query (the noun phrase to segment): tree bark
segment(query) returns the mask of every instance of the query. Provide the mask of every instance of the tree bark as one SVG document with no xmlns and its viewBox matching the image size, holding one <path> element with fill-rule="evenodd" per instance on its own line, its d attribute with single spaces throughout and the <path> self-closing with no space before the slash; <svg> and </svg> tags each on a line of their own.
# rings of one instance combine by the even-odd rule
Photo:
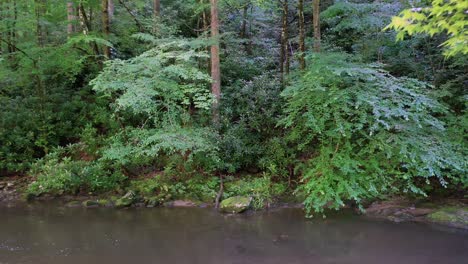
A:
<svg viewBox="0 0 468 264">
<path fill-rule="evenodd" d="M 104 35 L 107 40 L 109 39 L 110 31 L 109 9 L 109 4 L 108 0 L 102 0 L 102 4 L 101 8 L 102 14 L 102 30 Z M 110 47 L 106 46 L 104 48 L 104 55 L 108 60 L 110 57 Z"/>
<path fill-rule="evenodd" d="M 298 6 L 299 24 L 299 41 L 300 57 L 299 55 L 300 69 L 304 70 L 306 66 L 305 57 L 305 50 L 306 52 L 305 45 L 305 30 L 304 9 L 304 0 L 299 0 Z"/>
<path fill-rule="evenodd" d="M 154 17 L 159 17 L 161 12 L 160 0 L 153 0 L 153 13 Z"/>
<path fill-rule="evenodd" d="M 74 4 L 73 2 L 67 2 L 67 19 L 68 23 L 67 28 L 67 34 L 70 35 L 74 33 L 75 31 L 74 23 L 75 19 L 75 15 Z"/>
<path fill-rule="evenodd" d="M 3 50 L 3 45 L 4 33 L 2 30 L 0 33 L 0 56 L 3 55 L 4 51 Z M 3 12 L 4 12 L 3 8 L 4 2 L 0 2 L 0 19 L 0 23 L 2 23 L 1 21 L 5 21 L 4 19 Z"/>
<path fill-rule="evenodd" d="M 281 82 L 284 82 L 284 76 L 289 74 L 289 62 L 288 41 L 288 12 L 289 14 L 288 5 L 288 0 L 283 0 L 282 3 L 282 21 L 281 42 L 280 63 L 280 74 Z"/>
<path fill-rule="evenodd" d="M 83 34 L 86 35 L 88 35 L 90 30 L 91 30 L 91 23 L 89 20 L 83 5 L 80 0 L 80 2 L 78 5 L 78 13 Z M 100 55 L 100 52 L 96 42 L 94 42 L 94 41 L 90 44 L 93 50 L 95 55 L 98 56 Z"/>
<path fill-rule="evenodd" d="M 220 68 L 219 45 L 219 30 L 218 7 L 218 0 L 210 0 L 211 6 L 211 36 L 215 43 L 211 47 L 211 76 L 213 80 L 212 87 L 212 93 L 214 97 L 213 106 L 213 116 L 212 116 L 214 124 L 219 124 L 219 109 L 221 93 L 221 75 Z"/>
<path fill-rule="evenodd" d="M 108 0 L 108 5 L 109 21 L 111 22 L 113 21 L 115 9 L 114 1 L 112 0 Z"/>
<path fill-rule="evenodd" d="M 36 30 L 37 42 L 40 47 L 44 47 L 46 40 L 46 33 L 44 24 L 42 21 L 42 19 L 46 11 L 46 5 L 44 0 L 35 0 L 36 23 Z M 15 7 L 15 11 L 16 9 L 16 1 L 14 1 Z"/>
<path fill-rule="evenodd" d="M 241 27 L 240 37 L 242 38 L 246 38 L 247 34 L 247 21 L 248 9 L 248 5 L 246 4 L 243 9 L 243 13 Z"/>
<path fill-rule="evenodd" d="M 320 52 L 321 46 L 321 41 L 320 22 L 320 0 L 313 0 L 313 18 L 314 38 L 314 51 L 316 52 Z"/>
</svg>

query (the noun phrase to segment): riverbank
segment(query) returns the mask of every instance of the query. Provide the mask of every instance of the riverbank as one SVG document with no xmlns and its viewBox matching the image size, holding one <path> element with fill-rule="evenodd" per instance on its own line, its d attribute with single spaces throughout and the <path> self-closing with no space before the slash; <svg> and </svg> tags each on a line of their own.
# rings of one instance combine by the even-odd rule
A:
<svg viewBox="0 0 468 264">
<path fill-rule="evenodd" d="M 61 206 L 72 208 L 76 207 L 91 208 L 106 207 L 120 209 L 135 207 L 144 208 L 167 207 L 188 207 L 215 208 L 214 201 L 209 199 L 204 201 L 193 199 L 170 199 L 170 197 L 140 195 L 136 190 L 129 190 L 98 195 L 91 194 L 65 195 L 55 195 L 45 194 L 38 196 L 28 195 L 26 191 L 30 179 L 22 177 L 11 177 L 6 179 L 0 179 L 0 206 L 14 207 L 34 201 L 39 202 L 57 201 Z M 372 202 L 366 207 L 364 213 L 355 208 L 355 212 L 376 219 L 382 219 L 394 222 L 413 222 L 439 225 L 468 230 L 468 200 L 459 199 L 421 200 L 399 197 L 395 197 L 385 200 Z M 220 211 L 224 213 L 241 213 L 248 210 L 269 210 L 279 208 L 303 208 L 302 203 L 297 202 L 297 198 L 288 196 L 278 197 L 271 201 L 265 202 L 261 208 L 254 206 L 252 196 L 236 196 L 222 200 Z M 344 206 L 351 209 L 351 206 Z"/>
</svg>

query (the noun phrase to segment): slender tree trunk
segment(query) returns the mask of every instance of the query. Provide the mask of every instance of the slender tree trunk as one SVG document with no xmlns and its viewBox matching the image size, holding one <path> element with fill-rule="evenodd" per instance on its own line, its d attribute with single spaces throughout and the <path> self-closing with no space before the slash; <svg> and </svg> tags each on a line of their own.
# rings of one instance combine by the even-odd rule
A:
<svg viewBox="0 0 468 264">
<path fill-rule="evenodd" d="M 249 55 L 252 55 L 252 50 L 250 38 L 250 34 L 248 33 L 247 26 L 248 18 L 249 4 L 246 4 L 243 9 L 243 17 L 241 27 L 240 37 L 244 40 L 243 46 L 244 45 L 246 53 Z"/>
<path fill-rule="evenodd" d="M 305 57 L 305 50 L 306 52 L 305 45 L 305 30 L 304 9 L 304 0 L 299 0 L 298 6 L 299 24 L 299 41 L 300 57 L 299 55 L 300 69 L 304 70 L 306 66 Z"/>
<path fill-rule="evenodd" d="M 104 35 L 107 40 L 109 39 L 110 31 L 109 9 L 109 4 L 108 0 L 102 0 L 102 4 L 101 8 L 102 14 L 102 31 Z M 108 60 L 110 57 L 110 48 L 107 46 L 105 46 L 104 49 L 104 55 Z"/>
<path fill-rule="evenodd" d="M 242 19 L 241 28 L 240 37 L 242 38 L 246 38 L 247 34 L 247 25 L 248 5 L 246 4 L 243 9 L 243 15 Z"/>
<path fill-rule="evenodd" d="M 42 21 L 44 15 L 46 11 L 45 8 L 46 8 L 45 4 L 46 5 L 44 0 L 35 0 L 36 23 L 36 28 L 37 42 L 40 47 L 44 47 L 46 39 L 46 34 L 44 24 Z M 16 1 L 14 1 L 14 2 L 16 6 Z"/>
<path fill-rule="evenodd" d="M 88 35 L 90 30 L 91 30 L 91 24 L 90 20 L 89 20 L 85 10 L 83 4 L 80 2 L 78 6 L 78 14 L 82 31 L 84 35 Z M 95 55 L 98 56 L 100 55 L 100 52 L 96 42 L 94 42 L 94 41 L 90 44 L 93 50 Z"/>
<path fill-rule="evenodd" d="M 10 21 L 9 20 L 6 24 L 7 29 L 6 32 L 7 49 L 8 53 L 13 53 L 14 51 L 14 49 L 12 44 L 14 40 L 13 39 L 12 34 L 13 36 L 12 31 L 14 30 Z M 7 18 L 10 18 L 11 16 L 10 9 L 11 11 L 11 3 L 9 0 L 5 3 L 6 7 L 6 10 Z"/>
<path fill-rule="evenodd" d="M 212 87 L 212 93 L 215 99 L 213 103 L 213 123 L 218 125 L 219 121 L 219 109 L 221 93 L 221 75 L 220 68 L 219 45 L 219 30 L 218 7 L 218 0 L 210 0 L 211 6 L 211 36 L 215 43 L 211 47 L 211 76 L 213 80 Z"/>
<path fill-rule="evenodd" d="M 115 8 L 114 1 L 112 0 L 108 0 L 108 7 L 109 21 L 112 22 L 114 18 Z"/>
<path fill-rule="evenodd" d="M 154 17 L 159 17 L 160 15 L 161 9 L 160 0 L 153 0 L 153 13 Z"/>
<path fill-rule="evenodd" d="M 73 34 L 75 30 L 74 27 L 75 16 L 74 3 L 72 2 L 68 2 L 67 5 L 67 19 L 68 23 L 67 28 L 67 34 L 69 35 Z"/>
<path fill-rule="evenodd" d="M 283 0 L 282 3 L 282 21 L 281 42 L 280 63 L 281 82 L 284 82 L 284 76 L 288 74 L 289 74 L 289 62 L 288 41 L 288 12 L 289 14 L 288 6 L 288 2 L 287 0 Z"/>
<path fill-rule="evenodd" d="M 314 51 L 316 52 L 320 52 L 321 46 L 321 41 L 320 22 L 320 0 L 313 0 L 313 18 L 314 38 Z"/>
<path fill-rule="evenodd" d="M 3 46 L 4 32 L 2 27 L 2 30 L 0 32 L 0 56 L 3 55 L 4 51 L 3 50 Z M 5 22 L 2 21 L 6 21 L 4 19 L 4 13 L 3 15 L 4 10 L 3 8 L 4 2 L 0 2 L 0 25 Z"/>
</svg>

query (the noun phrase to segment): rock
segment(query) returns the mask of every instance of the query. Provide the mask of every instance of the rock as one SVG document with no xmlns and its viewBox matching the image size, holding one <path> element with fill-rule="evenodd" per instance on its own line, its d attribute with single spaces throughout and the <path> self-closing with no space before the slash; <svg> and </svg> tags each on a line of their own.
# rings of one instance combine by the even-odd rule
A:
<svg viewBox="0 0 468 264">
<path fill-rule="evenodd" d="M 427 219 L 431 222 L 435 223 L 459 228 L 468 229 L 468 207 L 444 207 L 446 208 L 441 208 L 432 213 L 427 215 Z"/>
<path fill-rule="evenodd" d="M 174 200 L 176 201 L 172 201 L 164 203 L 164 206 L 167 207 L 195 207 L 198 205 L 194 202 L 189 200 Z"/>
<path fill-rule="evenodd" d="M 77 207 L 81 207 L 82 206 L 82 202 L 78 201 L 72 201 L 68 202 L 65 206 L 66 207 L 73 208 Z"/>
<path fill-rule="evenodd" d="M 106 199 L 100 199 L 96 202 L 101 206 L 106 207 L 111 207 L 113 206 L 112 202 Z"/>
<path fill-rule="evenodd" d="M 193 202 L 188 200 L 175 200 L 174 202 L 173 200 L 172 206 L 175 207 L 194 207 L 197 205 Z"/>
<path fill-rule="evenodd" d="M 128 207 L 132 205 L 135 201 L 136 199 L 136 195 L 133 191 L 129 191 L 122 197 L 116 200 L 115 205 L 115 206 L 119 208 Z"/>
<path fill-rule="evenodd" d="M 366 208 L 365 213 L 368 216 L 387 219 L 394 222 L 420 221 L 424 221 L 424 216 L 433 212 L 433 209 L 427 208 L 416 208 L 413 203 L 407 200 L 397 199 L 392 200 L 375 202 L 370 205 L 370 207 Z"/>
<path fill-rule="evenodd" d="M 22 197 L 24 201 L 29 202 L 33 201 L 36 197 L 36 195 L 32 193 L 24 193 Z"/>
<path fill-rule="evenodd" d="M 151 197 L 146 199 L 146 207 L 151 208 L 153 208 L 159 205 L 160 203 L 160 199 L 157 197 Z"/>
<path fill-rule="evenodd" d="M 93 200 L 87 200 L 82 203 L 83 207 L 90 208 L 100 207 L 98 206 L 100 205 L 97 201 Z"/>
<path fill-rule="evenodd" d="M 2 190 L 6 187 L 6 183 L 2 182 L 0 182 L 0 190 Z"/>
<path fill-rule="evenodd" d="M 252 200 L 250 197 L 236 196 L 235 197 L 231 197 L 222 201 L 220 205 L 220 211 L 226 213 L 240 213 L 248 209 L 250 205 Z"/>
</svg>

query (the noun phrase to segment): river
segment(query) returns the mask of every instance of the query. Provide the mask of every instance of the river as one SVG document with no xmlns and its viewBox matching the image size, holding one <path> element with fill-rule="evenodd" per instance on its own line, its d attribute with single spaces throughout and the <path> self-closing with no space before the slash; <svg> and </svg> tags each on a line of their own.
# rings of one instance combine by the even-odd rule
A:
<svg viewBox="0 0 468 264">
<path fill-rule="evenodd" d="M 453 264 L 468 263 L 468 231 L 448 229 L 423 224 L 409 223 L 395 223 L 370 219 L 347 212 L 331 214 L 326 218 L 306 219 L 300 209 L 280 209 L 267 212 L 248 213 L 243 215 L 222 215 L 210 209 L 194 208 L 167 208 L 118 210 L 103 208 L 92 209 L 66 208 L 54 205 L 31 205 L 24 207 L 0 208 L 0 264 L 86 264 L 113 264 L 176 263 L 211 264 L 228 263 L 237 264 L 252 263 L 259 264 L 330 263 L 363 264 L 372 263 Z"/>
</svg>

